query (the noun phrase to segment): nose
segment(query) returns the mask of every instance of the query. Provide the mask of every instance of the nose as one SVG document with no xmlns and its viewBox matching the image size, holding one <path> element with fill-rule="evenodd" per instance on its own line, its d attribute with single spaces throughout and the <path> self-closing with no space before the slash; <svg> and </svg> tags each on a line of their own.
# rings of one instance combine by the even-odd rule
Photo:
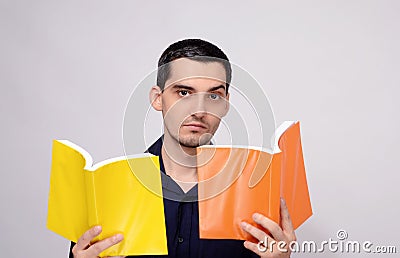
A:
<svg viewBox="0 0 400 258">
<path fill-rule="evenodd" d="M 193 115 L 199 116 L 203 116 L 207 113 L 206 106 L 206 94 L 205 94 L 199 93 L 201 94 L 196 94 L 195 98 L 194 99 L 194 106 Z"/>
</svg>

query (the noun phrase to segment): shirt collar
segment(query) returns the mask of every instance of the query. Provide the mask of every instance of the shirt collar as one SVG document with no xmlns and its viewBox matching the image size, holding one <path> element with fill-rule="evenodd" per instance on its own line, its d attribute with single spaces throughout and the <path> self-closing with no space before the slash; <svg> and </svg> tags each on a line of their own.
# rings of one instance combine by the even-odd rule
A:
<svg viewBox="0 0 400 258">
<path fill-rule="evenodd" d="M 181 188 L 171 177 L 166 174 L 161 151 L 163 143 L 164 134 L 158 138 L 145 152 L 150 153 L 159 157 L 159 162 L 160 166 L 161 176 L 163 192 L 163 197 L 171 200 L 178 201 L 197 201 L 198 197 L 198 188 L 197 184 L 187 192 L 185 193 Z M 209 145 L 214 145 L 211 141 Z"/>
</svg>

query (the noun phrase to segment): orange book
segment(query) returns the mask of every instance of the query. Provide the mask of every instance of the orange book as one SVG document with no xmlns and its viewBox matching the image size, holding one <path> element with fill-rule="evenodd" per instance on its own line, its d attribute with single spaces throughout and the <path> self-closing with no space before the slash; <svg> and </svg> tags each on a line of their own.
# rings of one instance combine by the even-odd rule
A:
<svg viewBox="0 0 400 258">
<path fill-rule="evenodd" d="M 251 236 L 243 231 L 240 226 L 240 221 L 245 221 L 261 229 L 263 229 L 252 220 L 252 214 L 256 212 L 260 213 L 280 224 L 280 196 L 285 199 L 295 229 L 312 215 L 312 209 L 308 189 L 304 164 L 300 134 L 300 122 L 286 121 L 276 130 L 274 150 L 267 150 L 263 148 L 234 146 L 204 145 L 197 148 L 199 208 L 200 238 L 211 239 L 231 239 L 254 240 Z"/>
</svg>

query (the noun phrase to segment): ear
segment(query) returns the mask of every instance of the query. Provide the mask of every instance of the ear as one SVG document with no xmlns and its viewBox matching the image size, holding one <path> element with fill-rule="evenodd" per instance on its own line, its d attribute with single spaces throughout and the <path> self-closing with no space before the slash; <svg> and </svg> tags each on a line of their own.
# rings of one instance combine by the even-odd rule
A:
<svg viewBox="0 0 400 258">
<path fill-rule="evenodd" d="M 149 94 L 149 96 L 150 102 L 153 108 L 157 111 L 162 111 L 162 92 L 160 87 L 158 86 L 153 86 L 150 91 Z"/>
<path fill-rule="evenodd" d="M 229 96 L 230 98 L 230 93 L 227 93 L 226 97 L 225 108 L 224 112 L 222 117 L 224 117 L 228 112 L 230 107 Z"/>
</svg>

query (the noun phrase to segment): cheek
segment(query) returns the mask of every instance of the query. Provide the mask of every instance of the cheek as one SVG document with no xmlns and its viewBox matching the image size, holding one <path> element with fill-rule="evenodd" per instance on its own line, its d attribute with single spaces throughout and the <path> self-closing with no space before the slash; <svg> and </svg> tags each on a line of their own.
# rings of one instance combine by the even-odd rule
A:
<svg viewBox="0 0 400 258">
<path fill-rule="evenodd" d="M 211 116 L 209 120 L 209 123 L 210 127 L 214 129 L 215 131 L 218 128 L 221 121 L 221 119 L 214 116 Z"/>
<path fill-rule="evenodd" d="M 169 126 L 174 127 L 176 128 L 181 126 L 181 125 L 189 116 L 184 108 L 179 108 L 178 105 L 168 105 L 168 103 L 164 105 L 163 106 L 163 113 L 164 123 L 168 124 Z"/>
</svg>

